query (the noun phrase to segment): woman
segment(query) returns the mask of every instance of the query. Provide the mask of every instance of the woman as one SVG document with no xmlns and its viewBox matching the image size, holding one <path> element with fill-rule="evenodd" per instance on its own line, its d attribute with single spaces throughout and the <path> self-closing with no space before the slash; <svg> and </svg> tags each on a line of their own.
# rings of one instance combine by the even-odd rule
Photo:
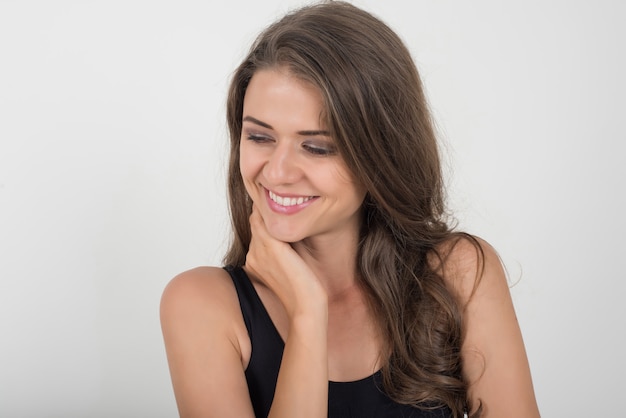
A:
<svg viewBox="0 0 626 418">
<path fill-rule="evenodd" d="M 494 250 L 481 240 L 452 230 L 445 222 L 441 171 L 435 135 L 417 71 L 405 46 L 385 24 L 362 10 L 343 2 L 330 2 L 295 10 L 264 31 L 235 73 L 229 91 L 227 114 L 231 139 L 229 193 L 234 239 L 225 258 L 226 268 L 201 267 L 178 275 L 167 287 L 162 298 L 161 319 L 172 379 L 181 417 L 463 417 L 538 417 L 527 359 L 502 267 Z"/>
</svg>

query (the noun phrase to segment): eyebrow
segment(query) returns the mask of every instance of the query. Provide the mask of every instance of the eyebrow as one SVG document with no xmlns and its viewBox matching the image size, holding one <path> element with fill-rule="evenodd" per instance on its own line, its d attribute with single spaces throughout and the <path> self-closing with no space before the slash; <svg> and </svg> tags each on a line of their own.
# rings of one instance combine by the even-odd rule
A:
<svg viewBox="0 0 626 418">
<path fill-rule="evenodd" d="M 302 130 L 297 132 L 298 135 L 305 136 L 330 136 L 330 132 L 326 130 Z M 243 122 L 250 122 L 265 128 L 273 130 L 274 128 L 270 125 L 251 116 L 246 116 L 243 118 Z"/>
</svg>

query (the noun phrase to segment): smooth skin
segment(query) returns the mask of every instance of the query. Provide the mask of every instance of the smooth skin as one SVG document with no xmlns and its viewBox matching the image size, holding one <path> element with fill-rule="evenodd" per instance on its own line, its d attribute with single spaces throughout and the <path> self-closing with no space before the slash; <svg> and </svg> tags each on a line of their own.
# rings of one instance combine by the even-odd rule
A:
<svg viewBox="0 0 626 418">
<path fill-rule="evenodd" d="M 270 417 L 326 417 L 328 381 L 351 381 L 367 377 L 381 367 L 382 342 L 356 275 L 356 263 L 359 211 L 365 192 L 354 179 L 336 150 L 321 121 L 322 100 L 316 89 L 279 68 L 259 71 L 251 79 L 244 102 L 244 115 L 240 160 L 242 177 L 254 205 L 250 223 L 253 237 L 244 267 L 285 343 L 285 348 Z M 176 276 L 165 289 L 161 304 L 161 322 L 176 400 L 181 417 L 254 417 L 244 373 L 250 359 L 251 345 L 231 278 L 222 268 L 201 267 Z M 443 272 L 453 293 L 465 308 L 466 341 L 463 348 L 464 372 L 471 382 L 470 395 L 476 405 L 481 399 L 486 417 L 539 417 L 522 339 L 502 266 L 493 249 L 484 242 L 484 273 L 478 286 L 474 287 L 478 260 L 475 249 L 469 242 L 462 242 L 452 248 Z M 302 202 L 296 209 L 290 203 Z"/>
</svg>

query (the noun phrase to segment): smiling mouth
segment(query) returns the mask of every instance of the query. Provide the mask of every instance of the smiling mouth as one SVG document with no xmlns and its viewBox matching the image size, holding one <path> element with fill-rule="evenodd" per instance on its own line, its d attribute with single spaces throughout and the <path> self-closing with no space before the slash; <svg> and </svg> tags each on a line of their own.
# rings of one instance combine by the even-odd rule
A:
<svg viewBox="0 0 626 418">
<path fill-rule="evenodd" d="M 273 192 L 268 190 L 268 194 L 271 200 L 279 205 L 287 207 L 292 206 L 299 205 L 304 203 L 314 198 L 316 196 L 298 197 L 283 197 L 278 195 Z"/>
</svg>

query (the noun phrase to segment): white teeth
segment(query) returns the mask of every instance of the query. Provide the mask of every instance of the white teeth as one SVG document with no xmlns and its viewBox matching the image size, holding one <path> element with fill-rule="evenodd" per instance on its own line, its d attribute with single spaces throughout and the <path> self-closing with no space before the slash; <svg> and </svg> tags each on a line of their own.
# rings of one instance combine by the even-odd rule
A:
<svg viewBox="0 0 626 418">
<path fill-rule="evenodd" d="M 282 197 L 276 194 L 269 190 L 269 195 L 271 199 L 278 204 L 282 206 L 292 206 L 301 204 L 313 198 L 312 196 L 306 197 L 297 197 L 299 198 L 294 197 L 290 198 L 291 197 Z"/>
</svg>

